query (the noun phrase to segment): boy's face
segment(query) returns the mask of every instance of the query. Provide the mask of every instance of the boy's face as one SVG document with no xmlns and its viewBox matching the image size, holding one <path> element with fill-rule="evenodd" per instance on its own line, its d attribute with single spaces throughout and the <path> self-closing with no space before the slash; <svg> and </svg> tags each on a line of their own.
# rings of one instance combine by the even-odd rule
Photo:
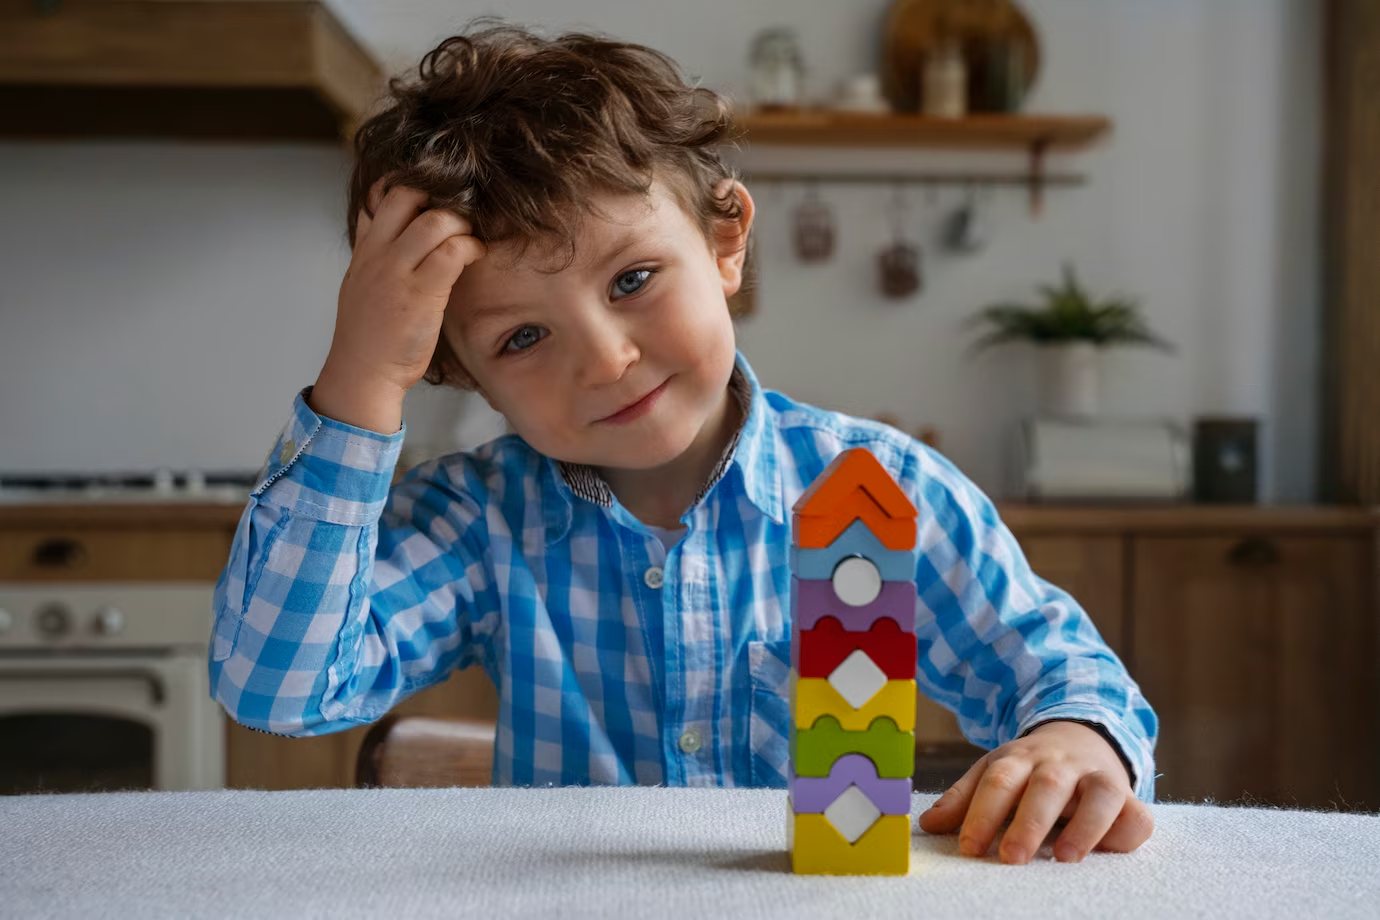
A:
<svg viewBox="0 0 1380 920">
<path fill-rule="evenodd" d="M 534 244 L 517 260 L 513 245 L 491 245 L 487 255 L 465 269 L 452 292 L 442 332 L 488 401 L 534 449 L 555 459 L 601 467 L 644 471 L 666 464 L 718 434 L 729 405 L 727 386 L 735 358 L 734 332 L 725 299 L 740 285 L 743 251 L 733 232 L 747 234 L 753 204 L 743 188 L 744 216 L 740 226 L 725 228 L 716 251 L 660 181 L 647 196 L 597 195 L 598 214 L 586 218 L 578 236 L 574 263 L 559 272 L 548 271 L 558 257 Z"/>
</svg>

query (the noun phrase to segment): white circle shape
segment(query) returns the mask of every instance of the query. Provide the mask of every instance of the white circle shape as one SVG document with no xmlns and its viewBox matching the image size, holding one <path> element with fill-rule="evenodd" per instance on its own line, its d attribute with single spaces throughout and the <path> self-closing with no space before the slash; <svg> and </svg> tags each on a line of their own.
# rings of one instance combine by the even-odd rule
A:
<svg viewBox="0 0 1380 920">
<path fill-rule="evenodd" d="M 864 606 L 871 603 L 879 596 L 882 586 L 882 577 L 876 565 L 865 557 L 853 556 L 844 559 L 835 567 L 832 578 L 832 582 L 835 594 L 846 604 L 856 607 Z"/>
</svg>

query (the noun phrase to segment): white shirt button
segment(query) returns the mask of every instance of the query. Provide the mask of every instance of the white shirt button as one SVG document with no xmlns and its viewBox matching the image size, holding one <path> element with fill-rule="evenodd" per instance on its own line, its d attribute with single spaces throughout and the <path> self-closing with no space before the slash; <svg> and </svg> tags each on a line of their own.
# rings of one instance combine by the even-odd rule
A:
<svg viewBox="0 0 1380 920">
<path fill-rule="evenodd" d="M 694 729 L 688 729 L 679 737 L 679 748 L 686 754 L 694 754 L 699 750 L 702 744 L 702 740 L 699 732 Z"/>
<path fill-rule="evenodd" d="M 647 569 L 644 574 L 644 581 L 649 588 L 655 589 L 659 589 L 663 586 L 664 580 L 664 570 L 660 567 L 654 566 Z"/>
</svg>

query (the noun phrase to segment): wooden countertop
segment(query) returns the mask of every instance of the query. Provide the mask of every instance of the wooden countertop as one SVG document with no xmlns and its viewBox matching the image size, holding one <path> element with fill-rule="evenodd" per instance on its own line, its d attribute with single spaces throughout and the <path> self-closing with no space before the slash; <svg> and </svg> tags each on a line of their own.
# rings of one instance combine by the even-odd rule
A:
<svg viewBox="0 0 1380 920">
<path fill-rule="evenodd" d="M 0 527 L 50 528 L 83 527 L 136 530 L 235 527 L 244 509 L 243 504 L 143 503 L 98 502 L 86 504 L 56 504 L 0 505 Z"/>
<path fill-rule="evenodd" d="M 1044 532 L 1073 533 L 1137 532 L 1142 533 L 1268 532 L 1295 531 L 1372 531 L 1380 527 L 1380 509 L 1346 506 L 1279 505 L 1240 506 L 1179 504 L 1169 505 L 1041 505 L 1005 503 L 997 505 L 1003 521 L 1015 532 L 1022 535 Z"/>
<path fill-rule="evenodd" d="M 1142 506 L 998 504 L 1002 518 L 1012 530 L 1021 535 L 1044 533 L 1166 533 L 1318 531 L 1362 532 L 1380 529 L 1380 509 L 1339 506 L 1276 505 L 1272 506 L 1149 505 Z M 0 527 L 51 528 L 82 527 L 129 529 L 234 528 L 244 506 L 223 504 L 157 504 L 93 503 L 64 505 L 46 504 L 0 506 Z"/>
</svg>

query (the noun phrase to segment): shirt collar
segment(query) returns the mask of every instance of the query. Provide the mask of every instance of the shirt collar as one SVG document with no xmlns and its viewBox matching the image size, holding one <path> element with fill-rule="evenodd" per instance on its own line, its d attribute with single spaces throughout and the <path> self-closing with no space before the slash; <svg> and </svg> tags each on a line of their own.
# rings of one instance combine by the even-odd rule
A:
<svg viewBox="0 0 1380 920">
<path fill-rule="evenodd" d="M 734 467 L 738 469 L 744 494 L 762 513 L 778 523 L 784 522 L 780 482 L 780 470 L 776 452 L 776 434 L 760 384 L 743 355 L 739 352 L 727 387 L 742 409 L 743 421 L 695 499 L 697 505 Z M 608 485 L 593 467 L 552 460 L 547 464 L 558 492 L 568 501 L 578 498 L 607 508 L 612 506 L 614 497 Z M 549 509 L 547 516 L 552 542 L 563 536 L 570 524 L 569 514 L 552 514 L 557 509 Z"/>
</svg>

